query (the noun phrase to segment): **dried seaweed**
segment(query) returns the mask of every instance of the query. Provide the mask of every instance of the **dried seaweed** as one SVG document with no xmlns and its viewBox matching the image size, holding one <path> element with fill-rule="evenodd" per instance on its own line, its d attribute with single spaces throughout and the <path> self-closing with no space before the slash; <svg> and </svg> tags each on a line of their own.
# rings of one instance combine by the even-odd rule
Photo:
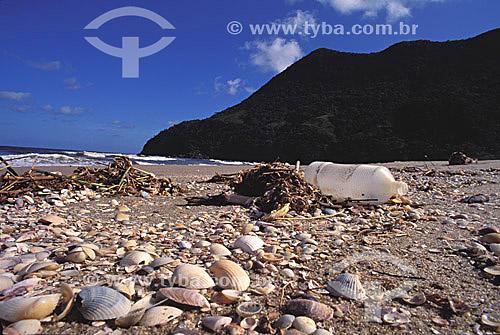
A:
<svg viewBox="0 0 500 335">
<path fill-rule="evenodd" d="M 46 188 L 55 191 L 65 189 L 80 189 L 89 188 L 107 195 L 139 195 L 143 192 L 147 192 L 150 195 L 171 195 L 177 193 L 183 193 L 182 189 L 175 184 L 168 178 L 159 178 L 150 173 L 134 167 L 129 159 L 123 156 L 118 156 L 104 168 L 79 167 L 71 175 L 63 175 L 33 168 L 34 166 L 27 172 L 21 176 L 14 175 L 8 171 L 0 177 L 0 195 L 11 197 L 22 195 L 29 192 L 36 192 Z"/>
</svg>

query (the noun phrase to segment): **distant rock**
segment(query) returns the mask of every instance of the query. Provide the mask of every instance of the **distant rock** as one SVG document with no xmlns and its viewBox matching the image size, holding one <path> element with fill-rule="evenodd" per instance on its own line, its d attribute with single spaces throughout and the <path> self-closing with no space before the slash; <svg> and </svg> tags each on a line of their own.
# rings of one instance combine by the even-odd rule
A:
<svg viewBox="0 0 500 335">
<path fill-rule="evenodd" d="M 368 162 L 402 160 L 423 160 L 426 154 L 430 159 L 447 160 L 452 151 L 462 151 L 480 159 L 500 158 L 500 64 L 498 60 L 500 53 L 500 28 L 469 39 L 445 42 L 415 41 L 398 43 L 380 52 L 368 54 L 346 53 L 324 49 L 314 51 L 285 70 L 241 103 L 203 120 L 186 121 L 161 132 L 147 142 L 141 154 L 155 155 L 252 161 L 273 161 L 279 157 L 282 161 L 300 160 L 305 163 L 315 160 L 325 160 L 339 162 Z"/>
</svg>

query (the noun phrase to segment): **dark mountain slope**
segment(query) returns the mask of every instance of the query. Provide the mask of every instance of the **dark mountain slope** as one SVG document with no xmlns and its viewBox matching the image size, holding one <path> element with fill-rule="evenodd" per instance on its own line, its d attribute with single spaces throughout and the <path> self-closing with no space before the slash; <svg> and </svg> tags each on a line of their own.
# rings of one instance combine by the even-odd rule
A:
<svg viewBox="0 0 500 335">
<path fill-rule="evenodd" d="M 141 154 L 213 158 L 252 161 L 270 161 L 278 158 L 289 161 L 329 160 L 339 162 L 358 162 L 400 160 L 422 160 L 426 154 L 432 159 L 447 159 L 452 151 L 461 150 L 480 158 L 500 158 L 500 28 L 470 39 L 447 42 L 414 41 L 398 43 L 381 52 L 369 54 L 344 53 L 325 49 L 318 49 L 294 64 L 274 78 L 243 102 L 203 120 L 187 121 L 163 131 L 147 142 Z"/>
</svg>

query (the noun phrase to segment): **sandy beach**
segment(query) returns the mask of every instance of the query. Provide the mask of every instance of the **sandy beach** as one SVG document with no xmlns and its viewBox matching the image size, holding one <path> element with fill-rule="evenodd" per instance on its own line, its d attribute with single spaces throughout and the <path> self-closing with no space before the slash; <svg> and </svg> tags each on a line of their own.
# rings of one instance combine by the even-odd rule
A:
<svg viewBox="0 0 500 335">
<path fill-rule="evenodd" d="M 169 301 L 161 305 L 178 307 L 183 313 L 165 324 L 151 327 L 138 325 L 128 328 L 116 327 L 114 321 L 94 321 L 81 318 L 79 300 L 70 314 L 60 321 L 43 323 L 43 334 L 166 334 L 183 327 L 199 334 L 214 333 L 202 325 L 202 318 L 208 316 L 229 316 L 234 324 L 221 332 L 243 334 L 237 326 L 241 321 L 235 309 L 241 301 L 257 302 L 263 309 L 253 317 L 258 320 L 253 333 L 280 333 L 275 320 L 287 312 L 287 303 L 296 298 L 312 299 L 331 308 L 335 315 L 329 320 L 315 322 L 315 327 L 332 333 L 363 334 L 466 334 L 493 333 L 494 329 L 481 324 L 481 317 L 489 313 L 499 313 L 500 300 L 499 277 L 487 273 L 483 269 L 500 263 L 499 258 L 491 252 L 480 231 L 484 227 L 500 227 L 500 161 L 484 161 L 477 164 L 462 166 L 448 166 L 446 162 L 398 162 L 380 164 L 390 168 L 396 178 L 406 182 L 411 190 L 405 197 L 418 206 L 392 203 L 379 206 L 346 206 L 332 209 L 336 216 L 289 214 L 287 219 L 270 222 L 261 221 L 252 209 L 239 206 L 188 206 L 185 197 L 211 195 L 230 190 L 226 184 L 199 183 L 217 174 L 237 173 L 246 166 L 139 166 L 158 176 L 169 177 L 188 192 L 180 195 L 147 199 L 139 197 L 90 197 L 83 202 L 61 198 L 65 206 L 51 206 L 43 196 L 35 205 L 18 207 L 6 203 L 0 211 L 0 259 L 49 249 L 48 259 L 60 265 L 55 271 L 27 276 L 42 279 L 19 295 L 31 296 L 58 292 L 61 284 L 66 283 L 76 289 L 97 285 L 112 287 L 116 282 L 136 281 L 130 299 L 133 303 L 151 294 L 156 297 L 160 288 L 167 286 L 174 270 L 181 263 L 195 264 L 206 270 L 217 260 L 209 245 L 222 244 L 232 253 L 225 257 L 240 265 L 249 276 L 250 286 L 233 305 L 216 303 L 217 287 L 199 291 L 211 304 L 210 312 Z M 369 298 L 361 301 L 331 295 L 324 288 L 342 272 L 357 274 Z M 171 259 L 162 266 L 145 268 L 146 263 L 130 269 L 119 265 L 125 253 L 146 246 L 154 257 L 167 257 Z M 255 235 L 264 242 L 263 249 L 279 261 L 267 260 L 257 253 L 247 253 L 233 247 L 234 241 L 245 233 Z M 67 255 L 75 243 L 92 243 L 98 250 L 94 259 L 88 258 L 81 262 L 68 261 Z M 462 203 L 462 199 L 476 194 L 486 194 L 490 199 L 482 203 Z M 51 213 L 66 219 L 66 223 L 40 223 L 40 218 Z M 117 208 L 122 205 L 130 208 L 128 220 L 117 221 Z M 39 167 L 48 171 L 72 172 L 72 167 Z M 412 303 L 410 298 L 426 296 L 426 302 Z M 264 284 L 272 284 L 274 289 L 263 294 Z M 18 267 L 0 271 L 13 273 Z M 16 168 L 19 173 L 26 169 Z M 406 297 L 406 302 L 397 295 Z"/>
</svg>

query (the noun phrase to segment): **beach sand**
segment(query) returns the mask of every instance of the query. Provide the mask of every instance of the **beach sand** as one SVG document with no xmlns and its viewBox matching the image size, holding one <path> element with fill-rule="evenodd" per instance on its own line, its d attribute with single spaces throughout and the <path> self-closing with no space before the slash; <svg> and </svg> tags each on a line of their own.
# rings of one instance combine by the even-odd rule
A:
<svg viewBox="0 0 500 335">
<path fill-rule="evenodd" d="M 259 320 L 258 332 L 271 333 L 273 323 L 265 320 L 285 313 L 284 304 L 295 297 L 312 297 L 325 304 L 344 311 L 342 315 L 318 323 L 317 327 L 329 330 L 334 334 L 387 334 L 391 333 L 422 334 L 473 334 L 480 325 L 481 314 L 500 311 L 499 278 L 485 273 L 481 267 L 499 262 L 498 257 L 472 256 L 459 251 L 474 241 L 479 241 L 478 228 L 485 226 L 500 227 L 500 161 L 488 161 L 473 165 L 448 167 L 446 162 L 399 162 L 381 164 L 391 168 L 396 178 L 409 183 L 410 191 L 406 197 L 425 206 L 412 208 L 387 204 L 375 207 L 349 207 L 336 217 L 313 219 L 294 215 L 288 220 L 266 223 L 255 218 L 251 210 L 240 206 L 187 206 L 185 197 L 220 193 L 229 189 L 227 185 L 198 183 L 218 173 L 235 173 L 246 167 L 236 166 L 139 166 L 144 170 L 172 179 L 188 192 L 183 195 L 145 199 L 138 197 L 104 197 L 86 202 L 67 203 L 64 207 L 41 206 L 31 210 L 5 206 L 0 212 L 0 221 L 3 234 L 0 242 L 1 250 L 11 246 L 14 240 L 30 231 L 36 231 L 38 235 L 23 241 L 28 247 L 58 248 L 48 259 L 59 261 L 65 270 L 78 270 L 78 276 L 63 276 L 59 273 L 43 279 L 35 290 L 56 291 L 62 281 L 76 288 L 98 284 L 110 287 L 113 281 L 130 278 L 136 279 L 136 293 L 131 300 L 159 291 L 158 278 L 169 278 L 175 267 L 172 263 L 150 272 L 136 271 L 128 273 L 119 264 L 123 251 L 120 246 L 123 241 L 136 241 L 138 245 L 151 244 L 159 256 L 167 256 L 184 263 L 197 264 L 207 269 L 214 261 L 207 248 L 195 245 L 202 240 L 222 244 L 233 251 L 230 259 L 247 268 L 251 281 L 247 299 L 261 304 L 264 310 L 256 316 Z M 212 333 L 201 325 L 201 317 L 211 315 L 227 315 L 238 321 L 234 305 L 212 306 L 211 312 L 175 305 L 183 310 L 183 314 L 167 324 L 153 327 L 134 326 L 128 329 L 115 328 L 113 321 L 95 322 L 83 320 L 76 310 L 60 322 L 44 324 L 44 333 L 81 334 L 110 334 L 116 329 L 115 334 L 166 334 L 178 328 L 188 328 L 200 333 Z M 379 296 L 379 302 L 360 302 L 328 295 L 323 288 L 342 271 L 357 273 L 368 293 L 394 292 L 396 288 L 407 287 L 409 296 L 424 292 L 432 300 L 420 306 L 411 306 L 398 299 Z M 256 262 L 255 256 L 232 250 L 232 245 L 246 224 L 253 224 L 268 251 L 275 245 L 276 253 L 285 259 L 279 263 L 263 263 L 264 268 L 254 267 L 248 271 L 249 261 Z M 64 261 L 68 245 L 77 240 L 96 244 L 105 254 L 79 264 Z M 398 326 L 368 321 L 373 315 L 371 308 L 390 307 L 407 316 L 410 322 Z M 69 221 L 65 225 L 42 226 L 38 221 L 40 217 L 49 213 L 60 215 Z M 116 209 L 112 199 L 130 208 L 130 222 L 115 222 Z M 490 201 L 482 204 L 466 204 L 457 200 L 479 193 L 489 195 Z M 462 313 L 450 311 L 449 303 L 440 305 L 437 297 L 467 304 L 470 308 Z M 252 290 L 268 281 L 277 287 L 267 296 L 258 295 Z M 73 172 L 71 167 L 39 167 L 49 171 Z M 286 268 L 291 269 L 296 277 L 287 279 L 280 271 Z M 304 242 L 296 237 L 301 233 L 311 234 L 311 240 Z M 430 169 L 452 172 L 424 175 Z M 202 292 L 209 300 L 214 290 L 206 290 Z M 191 248 L 180 248 L 180 241 L 185 246 L 191 243 Z M 397 169 L 419 167 L 413 171 Z"/>
</svg>

